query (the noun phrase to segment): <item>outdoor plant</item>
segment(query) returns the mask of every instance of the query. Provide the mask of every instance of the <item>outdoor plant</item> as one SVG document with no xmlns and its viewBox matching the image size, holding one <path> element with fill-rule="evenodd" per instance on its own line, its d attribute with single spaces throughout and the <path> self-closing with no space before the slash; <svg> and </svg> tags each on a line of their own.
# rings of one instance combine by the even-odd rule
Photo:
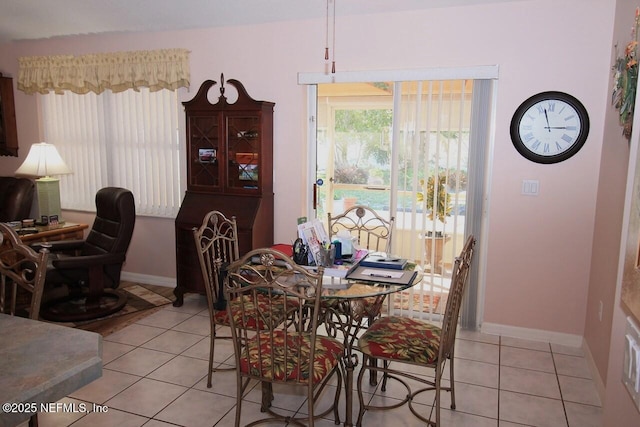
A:
<svg viewBox="0 0 640 427">
<path fill-rule="evenodd" d="M 417 192 L 417 201 L 420 203 L 424 202 L 426 196 L 426 207 L 429 212 L 429 218 L 432 220 L 436 218 L 445 224 L 446 218 L 452 209 L 450 197 L 446 190 L 446 178 L 445 174 L 439 174 L 437 181 L 437 196 L 436 193 L 436 181 L 435 176 L 431 176 L 427 179 L 426 184 L 424 179 L 420 179 L 420 186 L 425 189 L 425 192 Z M 434 204 L 436 205 L 434 209 Z"/>
</svg>

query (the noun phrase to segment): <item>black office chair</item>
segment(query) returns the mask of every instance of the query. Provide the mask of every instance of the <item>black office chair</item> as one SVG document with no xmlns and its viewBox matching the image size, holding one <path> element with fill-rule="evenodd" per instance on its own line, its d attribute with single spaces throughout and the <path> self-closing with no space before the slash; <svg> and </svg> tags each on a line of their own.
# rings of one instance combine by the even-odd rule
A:
<svg viewBox="0 0 640 427">
<path fill-rule="evenodd" d="M 41 243 L 33 245 L 48 247 L 51 252 L 50 263 L 47 271 L 45 287 L 45 298 L 48 293 L 63 292 L 64 294 L 43 303 L 40 316 L 48 320 L 71 322 L 98 318 L 117 312 L 126 305 L 126 297 L 115 289 L 119 286 L 121 271 L 131 239 L 135 223 L 136 214 L 133 194 L 129 190 L 115 187 L 106 187 L 96 193 L 96 216 L 92 227 L 86 239 Z"/>
</svg>

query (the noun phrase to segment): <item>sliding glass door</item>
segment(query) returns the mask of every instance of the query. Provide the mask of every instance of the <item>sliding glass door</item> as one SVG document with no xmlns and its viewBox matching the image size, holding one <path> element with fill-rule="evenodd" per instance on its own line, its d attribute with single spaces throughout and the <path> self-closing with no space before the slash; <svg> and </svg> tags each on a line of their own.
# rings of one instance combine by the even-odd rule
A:
<svg viewBox="0 0 640 427">
<path fill-rule="evenodd" d="M 404 294 L 396 294 L 390 306 L 393 311 L 420 318 L 436 318 L 443 312 L 446 302 L 454 258 L 461 250 L 466 236 L 472 231 L 477 237 L 482 209 L 484 151 L 472 147 L 473 143 L 486 145 L 488 114 L 477 114 L 490 108 L 491 94 L 485 81 L 468 78 L 453 79 L 362 81 L 319 84 L 311 92 L 315 97 L 312 133 L 314 160 L 309 167 L 315 171 L 313 178 L 313 214 L 326 221 L 328 211 L 335 215 L 355 204 L 363 204 L 375 209 L 381 216 L 396 219 L 392 248 L 393 254 L 412 260 L 424 273 L 424 281 Z M 474 327 L 476 311 L 472 310 L 469 326 Z M 476 291 L 469 305 L 476 305 Z M 474 136 L 474 129 L 480 130 L 481 137 Z"/>
</svg>

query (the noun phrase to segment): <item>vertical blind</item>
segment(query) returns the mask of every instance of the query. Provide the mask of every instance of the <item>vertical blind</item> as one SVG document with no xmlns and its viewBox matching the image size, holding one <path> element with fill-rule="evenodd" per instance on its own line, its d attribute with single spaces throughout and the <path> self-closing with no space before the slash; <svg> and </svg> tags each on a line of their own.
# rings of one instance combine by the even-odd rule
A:
<svg viewBox="0 0 640 427">
<path fill-rule="evenodd" d="M 89 93 L 82 95 L 66 92 L 62 95 L 52 94 L 40 95 L 42 108 L 45 141 L 55 145 L 73 173 L 60 177 L 62 208 L 68 209 L 95 211 L 95 194 L 101 187 L 112 186 L 124 187 L 132 191 L 135 197 L 137 214 L 162 217 L 174 217 L 178 212 L 180 201 L 179 179 L 180 175 L 179 106 L 176 90 L 162 90 L 151 93 L 148 88 L 140 88 L 139 91 L 129 90 L 115 94 L 107 90 L 101 94 Z"/>
</svg>

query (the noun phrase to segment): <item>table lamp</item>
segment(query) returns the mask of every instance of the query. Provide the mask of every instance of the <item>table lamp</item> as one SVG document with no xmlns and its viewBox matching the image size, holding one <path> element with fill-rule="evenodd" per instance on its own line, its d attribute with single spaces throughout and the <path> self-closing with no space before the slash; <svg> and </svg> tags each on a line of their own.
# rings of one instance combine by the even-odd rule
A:
<svg viewBox="0 0 640 427">
<path fill-rule="evenodd" d="M 40 219 L 41 221 L 44 216 L 49 220 L 51 216 L 57 216 L 59 222 L 62 222 L 61 211 L 59 183 L 59 179 L 51 177 L 55 175 L 69 174 L 71 171 L 62 159 L 54 145 L 44 142 L 40 142 L 32 145 L 28 154 L 24 162 L 15 172 L 16 176 L 37 177 L 35 181 Z"/>
</svg>

